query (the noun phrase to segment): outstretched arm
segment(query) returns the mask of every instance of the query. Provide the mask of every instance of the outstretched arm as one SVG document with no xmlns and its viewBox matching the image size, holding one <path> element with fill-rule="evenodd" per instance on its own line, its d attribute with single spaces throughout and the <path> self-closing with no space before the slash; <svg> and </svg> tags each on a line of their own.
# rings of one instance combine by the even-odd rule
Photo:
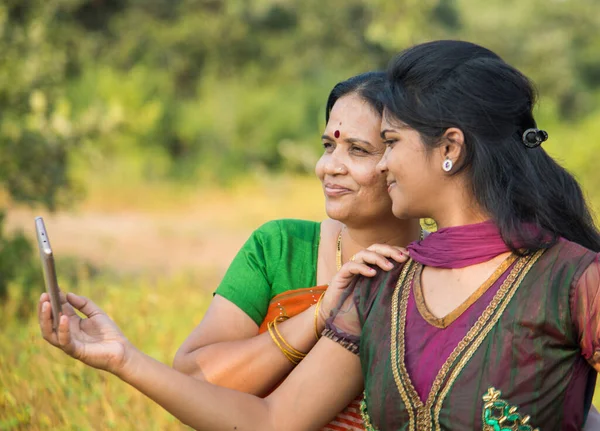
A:
<svg viewBox="0 0 600 431">
<path fill-rule="evenodd" d="M 280 430 L 299 431 L 317 429 L 325 424 L 347 405 L 360 391 L 362 384 L 359 358 L 327 338 L 322 339 L 283 384 L 272 395 L 265 399 L 213 385 L 183 374 L 147 356 L 131 345 L 107 315 L 88 299 L 69 293 L 63 307 L 63 312 L 57 333 L 52 332 L 50 303 L 45 293 L 40 300 L 40 325 L 44 338 L 70 355 L 91 366 L 111 372 L 152 399 L 186 424 L 198 430 Z M 80 320 L 73 308 L 80 310 L 88 318 Z"/>
<path fill-rule="evenodd" d="M 118 376 L 158 403 L 183 422 L 197 430 L 283 430 L 298 431 L 318 429 L 327 423 L 360 392 L 362 385 L 359 358 L 325 337 L 315 347 L 307 357 L 273 394 L 265 399 L 202 382 L 173 370 L 138 351 L 132 353 L 131 365 L 125 366 Z"/>
</svg>

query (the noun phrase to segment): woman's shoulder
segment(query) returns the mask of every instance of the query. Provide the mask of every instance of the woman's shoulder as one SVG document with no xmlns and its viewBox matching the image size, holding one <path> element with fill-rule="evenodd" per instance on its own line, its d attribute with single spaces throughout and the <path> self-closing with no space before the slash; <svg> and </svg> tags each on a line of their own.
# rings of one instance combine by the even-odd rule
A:
<svg viewBox="0 0 600 431">
<path fill-rule="evenodd" d="M 272 220 L 265 223 L 255 230 L 254 234 L 262 234 L 282 236 L 295 236 L 301 234 L 318 232 L 320 228 L 320 223 L 314 221 L 299 219 L 275 219 L 277 220 Z"/>
<path fill-rule="evenodd" d="M 561 237 L 556 243 L 542 254 L 539 260 L 539 267 L 543 269 L 547 269 L 551 271 L 555 278 L 560 279 L 564 277 L 571 280 L 572 283 L 576 283 L 587 269 L 591 269 L 598 266 L 599 258 L 599 253 L 589 249 L 579 244 Z"/>
<path fill-rule="evenodd" d="M 285 244 L 294 244 L 298 243 L 305 244 L 311 244 L 318 243 L 320 232 L 320 223 L 315 221 L 296 219 L 277 219 L 266 222 L 252 233 L 250 241 L 260 243 L 265 247 L 277 249 L 285 247 Z"/>
<path fill-rule="evenodd" d="M 554 251 L 558 257 L 562 260 L 571 261 L 578 261 L 583 258 L 586 257 L 590 258 L 598 255 L 598 252 L 589 249 L 575 242 L 568 240 L 564 238 L 559 238 L 557 242 L 552 246 L 550 250 Z"/>
</svg>

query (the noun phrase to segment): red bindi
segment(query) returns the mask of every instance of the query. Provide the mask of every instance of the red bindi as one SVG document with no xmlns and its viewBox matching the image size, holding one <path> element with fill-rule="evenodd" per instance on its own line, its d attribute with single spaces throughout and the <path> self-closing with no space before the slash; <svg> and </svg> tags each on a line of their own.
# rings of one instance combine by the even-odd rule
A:
<svg viewBox="0 0 600 431">
<path fill-rule="evenodd" d="M 334 132 L 334 137 L 337 138 L 341 137 L 340 136 L 340 132 L 341 131 L 337 130 Z"/>
</svg>

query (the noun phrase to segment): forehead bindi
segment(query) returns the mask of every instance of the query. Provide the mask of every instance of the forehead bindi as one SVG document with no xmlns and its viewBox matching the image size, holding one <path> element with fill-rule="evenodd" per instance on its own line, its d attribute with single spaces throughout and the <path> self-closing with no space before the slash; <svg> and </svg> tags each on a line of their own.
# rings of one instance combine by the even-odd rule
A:
<svg viewBox="0 0 600 431">
<path fill-rule="evenodd" d="M 334 131 L 334 136 L 336 139 L 340 137 L 341 132 L 340 132 L 339 128 Z M 338 127 L 341 127 L 342 126 L 342 122 L 340 121 L 338 125 Z"/>
</svg>

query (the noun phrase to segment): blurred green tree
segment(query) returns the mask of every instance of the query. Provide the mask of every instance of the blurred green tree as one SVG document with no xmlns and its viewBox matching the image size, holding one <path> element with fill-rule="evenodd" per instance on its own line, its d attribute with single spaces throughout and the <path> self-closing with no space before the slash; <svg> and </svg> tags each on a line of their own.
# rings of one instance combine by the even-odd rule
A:
<svg viewBox="0 0 600 431">
<path fill-rule="evenodd" d="M 70 105 L 65 96 L 65 88 L 69 79 L 77 75 L 80 67 L 75 46 L 80 34 L 72 24 L 71 12 L 82 2 L 74 1 L 45 1 L 39 0 L 11 1 L 0 3 L 0 107 L 0 185 L 10 200 L 31 205 L 41 205 L 51 210 L 67 203 L 77 195 L 78 189 L 69 177 L 68 163 L 69 153 L 83 137 L 93 137 L 93 129 L 72 122 L 70 116 Z M 5 299 L 9 283 L 17 279 L 25 289 L 38 289 L 40 280 L 39 268 L 34 261 L 32 248 L 21 231 L 9 236 L 3 232 L 3 212 L 0 207 L 0 299 Z M 24 314 L 31 302 L 25 301 L 21 310 Z M 31 297 L 25 291 L 24 298 Z"/>
<path fill-rule="evenodd" d="M 325 96 L 336 82 L 363 71 L 384 68 L 392 55 L 411 44 L 439 38 L 467 39 L 491 48 L 535 80 L 542 95 L 542 114 L 549 126 L 570 123 L 582 125 L 588 147 L 569 152 L 573 169 L 597 183 L 589 155 L 599 151 L 597 129 L 590 125 L 600 112 L 600 40 L 595 36 L 600 25 L 600 12 L 597 0 L 487 0 L 307 0 L 300 2 L 284 0 L 6 0 L 0 4 L 0 183 L 13 201 L 55 209 L 82 195 L 81 181 L 92 170 L 112 169 L 121 162 L 125 171 L 137 171 L 142 180 L 177 181 L 225 180 L 251 170 L 310 172 L 319 152 L 318 133 L 323 126 Z"/>
</svg>

